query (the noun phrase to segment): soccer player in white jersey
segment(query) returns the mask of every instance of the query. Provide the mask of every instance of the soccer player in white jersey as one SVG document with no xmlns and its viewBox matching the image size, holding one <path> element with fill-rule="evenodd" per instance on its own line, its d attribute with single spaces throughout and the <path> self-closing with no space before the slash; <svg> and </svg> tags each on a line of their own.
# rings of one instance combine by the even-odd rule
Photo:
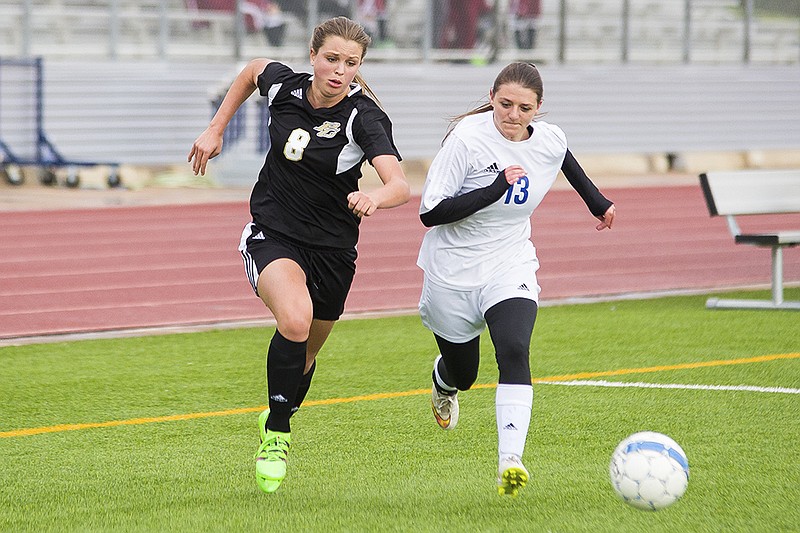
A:
<svg viewBox="0 0 800 533">
<path fill-rule="evenodd" d="M 498 493 L 515 496 L 528 481 L 529 473 L 521 461 L 529 427 L 533 398 L 529 357 L 530 341 L 538 309 L 537 256 L 531 239 L 531 215 L 555 181 L 560 168 L 599 222 L 595 229 L 612 228 L 616 207 L 598 191 L 569 151 L 564 133 L 556 126 L 536 119 L 544 96 L 541 76 L 533 64 L 512 62 L 499 73 L 489 93 L 489 102 L 456 118 L 428 172 L 421 199 L 420 218 L 429 230 L 424 237 L 417 262 L 424 271 L 424 282 L 419 307 L 423 324 L 432 331 L 440 351 L 433 368 L 432 406 L 435 419 L 442 429 L 454 429 L 459 419 L 457 392 L 469 389 L 478 377 L 480 335 L 487 326 L 495 349 L 499 375 L 495 398 L 498 439 Z"/>
<path fill-rule="evenodd" d="M 261 440 L 256 456 L 256 477 L 259 488 L 268 493 L 275 492 L 284 480 L 291 438 L 289 419 L 306 397 L 316 364 L 316 356 L 342 312 L 354 276 L 359 222 L 379 209 L 395 207 L 408 201 L 410 193 L 392 136 L 391 123 L 358 73 L 370 41 L 362 26 L 344 17 L 335 17 L 316 26 L 309 46 L 313 74 L 295 72 L 286 65 L 266 59 L 253 59 L 235 79 L 207 129 L 195 140 L 188 157 L 195 173 L 204 173 L 208 160 L 221 152 L 224 130 L 238 108 L 257 89 L 268 99 L 270 148 L 250 198 L 252 221 L 245 226 L 239 248 L 251 286 L 275 317 L 277 327 L 268 350 L 266 366 L 269 407 L 258 418 Z M 358 190 L 362 162 L 367 160 L 374 166 L 384 185 L 368 193 Z"/>
</svg>

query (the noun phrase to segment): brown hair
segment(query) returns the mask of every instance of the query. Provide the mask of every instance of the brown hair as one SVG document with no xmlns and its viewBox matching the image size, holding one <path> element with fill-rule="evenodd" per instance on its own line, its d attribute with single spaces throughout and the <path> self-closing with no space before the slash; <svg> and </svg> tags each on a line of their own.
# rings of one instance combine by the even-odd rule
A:
<svg viewBox="0 0 800 533">
<path fill-rule="evenodd" d="M 344 16 L 339 16 L 324 21 L 315 27 L 312 36 L 310 43 L 311 50 L 315 52 L 319 51 L 328 37 L 337 36 L 347 41 L 353 41 L 360 45 L 362 49 L 361 60 L 365 57 L 368 48 L 371 43 L 371 38 L 366 32 L 363 26 Z M 380 102 L 375 94 L 358 72 L 353 80 L 357 83 L 380 105 Z"/>
<path fill-rule="evenodd" d="M 535 65 L 531 63 L 519 62 L 513 62 L 502 69 L 495 79 L 492 88 L 492 94 L 496 94 L 501 86 L 508 84 L 517 84 L 525 88 L 532 90 L 537 96 L 537 104 L 541 103 L 543 96 L 543 84 L 541 76 Z M 457 124 L 465 117 L 493 110 L 491 102 L 487 102 L 467 112 L 456 116 L 451 119 L 445 138 L 449 135 Z M 542 115 L 537 113 L 533 119 L 537 118 Z"/>
</svg>

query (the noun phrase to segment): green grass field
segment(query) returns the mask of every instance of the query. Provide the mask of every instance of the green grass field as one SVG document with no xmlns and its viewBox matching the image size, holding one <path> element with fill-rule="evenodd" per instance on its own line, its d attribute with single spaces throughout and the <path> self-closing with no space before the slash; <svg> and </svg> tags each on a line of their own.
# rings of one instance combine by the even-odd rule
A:
<svg viewBox="0 0 800 533">
<path fill-rule="evenodd" d="M 416 316 L 341 321 L 323 351 L 307 403 L 293 419 L 293 443 L 287 480 L 277 494 L 265 495 L 256 488 L 253 456 L 257 446 L 256 415 L 265 403 L 264 353 L 273 329 L 259 328 L 0 348 L 0 530 L 5 531 L 541 531 L 586 532 L 800 531 L 800 394 L 800 313 L 784 311 L 708 311 L 702 295 L 542 308 L 532 342 L 532 366 L 536 380 L 533 418 L 524 459 L 533 476 L 518 499 L 498 497 L 495 490 L 496 436 L 494 413 L 495 361 L 486 335 L 478 387 L 460 396 L 461 416 L 458 429 L 447 433 L 436 426 L 429 408 L 430 369 L 436 350 L 432 337 Z M 689 457 L 691 476 L 687 494 L 674 506 L 654 513 L 632 509 L 615 497 L 607 477 L 611 451 L 627 434 L 646 429 L 667 433 L 680 443 Z M 561 383 L 576 380 L 724 387 L 718 389 L 569 386 Z M 800 299 L 800 288 L 787 289 L 786 299 Z"/>
</svg>

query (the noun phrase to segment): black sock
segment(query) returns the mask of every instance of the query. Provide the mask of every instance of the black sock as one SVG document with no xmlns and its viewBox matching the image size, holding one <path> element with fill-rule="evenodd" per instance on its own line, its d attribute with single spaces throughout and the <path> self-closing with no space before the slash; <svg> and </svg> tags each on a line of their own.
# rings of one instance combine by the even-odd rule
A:
<svg viewBox="0 0 800 533">
<path fill-rule="evenodd" d="M 270 410 L 266 426 L 270 430 L 284 432 L 290 432 L 289 420 L 294 403 L 292 399 L 296 398 L 303 375 L 305 364 L 307 341 L 299 342 L 289 341 L 276 330 L 269 347 L 267 358 L 267 380 Z"/>
<path fill-rule="evenodd" d="M 300 383 L 292 410 L 292 414 L 297 411 L 302 404 L 310 388 L 311 382 L 316 366 L 316 360 L 315 360 L 308 372 L 304 374 Z"/>
</svg>

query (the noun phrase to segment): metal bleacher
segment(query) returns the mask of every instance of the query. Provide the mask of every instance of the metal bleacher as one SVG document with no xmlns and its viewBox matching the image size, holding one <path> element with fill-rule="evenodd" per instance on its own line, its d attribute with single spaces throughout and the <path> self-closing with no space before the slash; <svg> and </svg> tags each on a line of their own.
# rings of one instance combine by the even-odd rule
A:
<svg viewBox="0 0 800 533">
<path fill-rule="evenodd" d="M 27 42 L 30 54 L 54 58 L 120 58 L 143 59 L 227 59 L 231 57 L 234 28 L 230 10 L 201 9 L 202 0 L 100 0 L 0 0 L 0 57 L 16 56 Z M 566 59 L 570 62 L 617 62 L 620 58 L 622 4 L 621 0 L 569 0 L 566 4 Z M 684 1 L 630 0 L 630 60 L 650 62 L 681 61 L 684 42 Z M 692 0 L 692 59 L 705 62 L 736 61 L 742 58 L 743 24 L 739 0 Z M 408 58 L 418 60 L 425 26 L 427 0 L 388 0 L 391 39 L 394 46 L 370 51 L 371 57 L 389 60 Z M 753 61 L 774 62 L 800 62 L 800 19 L 757 16 L 752 32 Z M 244 57 L 269 54 L 287 60 L 301 60 L 309 39 L 306 23 L 290 13 L 285 13 L 287 27 L 285 44 L 277 48 L 268 46 L 263 35 L 254 31 L 246 32 L 241 52 Z M 539 45 L 530 58 L 541 62 L 558 60 L 561 1 L 542 0 L 543 11 L 539 21 Z M 21 7 L 26 3 L 31 5 L 28 36 L 20 30 L 25 27 L 25 10 Z M 520 55 L 509 42 L 502 59 Z M 110 41 L 117 43 L 111 51 Z"/>
<path fill-rule="evenodd" d="M 788 67 L 731 65 L 727 66 L 685 65 L 649 66 L 602 65 L 588 66 L 542 65 L 541 70 L 545 84 L 544 119 L 560 125 L 565 130 L 571 147 L 578 153 L 596 154 L 796 149 L 800 131 L 800 69 Z M 103 160 L 111 158 L 127 163 L 145 165 L 182 163 L 195 137 L 205 128 L 213 110 L 210 102 L 235 76 L 242 64 L 226 63 L 95 61 L 53 61 L 46 64 L 45 113 L 47 133 L 64 154 Z M 485 97 L 498 68 L 493 65 L 484 66 L 437 64 L 435 68 L 412 64 L 394 65 L 368 61 L 361 71 L 392 118 L 398 146 L 406 159 L 428 159 L 436 153 L 450 117 L 462 112 Z M 255 135 L 246 134 L 236 154 L 263 160 L 257 151 Z M 256 106 L 248 102 L 247 128 L 256 126 Z"/>
<path fill-rule="evenodd" d="M 546 0 L 540 22 L 541 44 L 534 52 L 545 82 L 545 120 L 561 125 L 575 154 L 603 154 L 800 149 L 800 81 L 798 20 L 769 21 L 787 29 L 775 32 L 755 28 L 754 41 L 767 43 L 755 49 L 752 64 L 741 64 L 741 20 L 731 8 L 739 0 L 698 0 L 692 31 L 696 42 L 689 65 L 680 62 L 682 43 L 680 1 L 631 0 L 631 63 L 619 63 L 619 0 L 571 0 L 567 62 L 555 61 L 558 1 Z M 184 0 L 168 0 L 170 38 L 165 59 L 158 56 L 161 0 L 117 0 L 120 39 L 115 59 L 108 54 L 108 0 L 32 0 L 34 7 L 30 52 L 44 56 L 44 116 L 48 136 L 65 155 L 140 165 L 182 165 L 192 142 L 208 124 L 213 102 L 244 64 L 231 56 L 226 14 L 205 13 L 214 24 L 196 24 L 199 16 L 187 9 Z M 480 66 L 444 62 L 398 61 L 402 45 L 419 39 L 422 0 L 409 0 L 400 11 L 401 0 L 391 1 L 394 31 L 410 31 L 391 48 L 371 48 L 362 72 L 392 118 L 398 147 L 406 160 L 431 159 L 438 149 L 450 116 L 459 114 L 486 96 L 499 64 Z M 294 20 L 282 49 L 266 47 L 262 34 L 248 34 L 242 53 L 243 58 L 268 55 L 305 70 L 308 31 Z M 256 106 L 248 102 L 245 131 L 238 146 L 227 146 L 215 165 L 234 174 L 233 161 L 244 163 L 248 181 L 264 156 L 256 150 Z M 0 56 L 16 54 L 21 23 L 18 0 L 0 0 Z"/>
</svg>

